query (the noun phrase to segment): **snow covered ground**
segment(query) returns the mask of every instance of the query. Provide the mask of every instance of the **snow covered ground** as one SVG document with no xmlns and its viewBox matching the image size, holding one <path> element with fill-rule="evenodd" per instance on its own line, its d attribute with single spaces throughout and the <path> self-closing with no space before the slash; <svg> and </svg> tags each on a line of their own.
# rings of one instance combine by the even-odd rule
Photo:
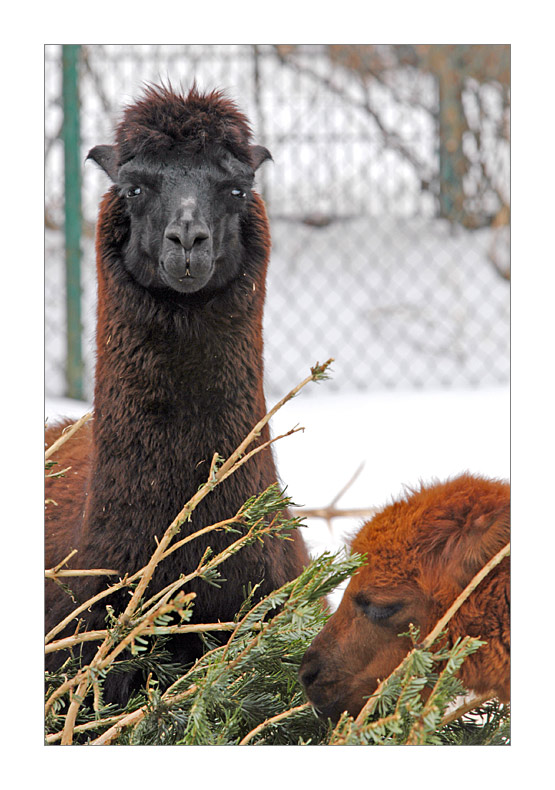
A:
<svg viewBox="0 0 555 790">
<path fill-rule="evenodd" d="M 468 471 L 492 477 L 508 478 L 510 470 L 509 391 L 507 387 L 466 390 L 383 391 L 364 394 L 326 393 L 326 382 L 310 385 L 276 414 L 271 423 L 272 435 L 277 436 L 299 424 L 306 429 L 274 443 L 280 478 L 297 505 L 312 508 L 323 507 L 329 504 L 364 462 L 364 467 L 354 483 L 336 505 L 343 508 L 369 508 L 382 506 L 403 492 L 403 487 L 436 478 L 441 479 Z M 338 551 L 362 523 L 362 519 L 336 518 L 330 527 L 323 519 L 309 519 L 303 535 L 313 556 L 325 550 Z M 88 404 L 62 399 L 46 399 L 46 414 L 50 421 L 61 414 L 78 418 L 89 408 Z M 339 590 L 333 601 L 337 604 L 341 594 Z"/>
</svg>

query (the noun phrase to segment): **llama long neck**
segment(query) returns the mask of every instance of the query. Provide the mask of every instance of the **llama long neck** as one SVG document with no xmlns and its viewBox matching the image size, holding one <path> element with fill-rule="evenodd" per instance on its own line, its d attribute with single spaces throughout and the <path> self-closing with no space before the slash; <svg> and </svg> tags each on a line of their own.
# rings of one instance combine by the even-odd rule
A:
<svg viewBox="0 0 555 790">
<path fill-rule="evenodd" d="M 163 302 L 132 282 L 113 257 L 108 263 L 102 255 L 99 262 L 99 294 L 93 467 L 84 525 L 87 544 L 94 549 L 97 563 L 100 546 L 106 562 L 139 564 L 154 550 L 153 535 L 160 536 L 190 496 L 206 480 L 214 451 L 227 457 L 265 412 L 261 335 L 265 266 L 246 268 L 239 279 L 224 292 L 201 304 L 177 306 Z M 277 479 L 271 452 L 264 452 L 260 463 L 248 466 L 211 494 L 210 515 L 212 522 L 231 515 L 251 496 Z M 202 506 L 190 526 L 191 532 L 205 516 Z M 118 547 L 125 546 L 125 557 Z"/>
</svg>

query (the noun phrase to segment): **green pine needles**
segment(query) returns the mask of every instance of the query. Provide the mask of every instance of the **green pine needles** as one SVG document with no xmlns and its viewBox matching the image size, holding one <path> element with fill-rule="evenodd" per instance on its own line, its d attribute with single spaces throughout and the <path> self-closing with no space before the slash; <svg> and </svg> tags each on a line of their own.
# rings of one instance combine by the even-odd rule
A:
<svg viewBox="0 0 555 790">
<path fill-rule="evenodd" d="M 355 719 L 344 714 L 335 725 L 320 719 L 305 697 L 297 675 L 304 653 L 330 616 L 323 599 L 362 566 L 364 557 L 343 552 L 318 556 L 297 578 L 256 602 L 257 587 L 247 586 L 243 606 L 231 623 L 192 623 L 196 596 L 186 590 L 189 581 L 198 577 L 208 584 L 225 585 L 225 561 L 245 546 L 264 537 L 286 540 L 301 521 L 288 513 L 290 498 L 276 484 L 248 500 L 234 516 L 179 540 L 179 528 L 205 495 L 259 450 L 245 450 L 273 414 L 308 382 L 325 378 L 328 363 L 313 367 L 311 375 L 273 408 L 226 461 L 215 455 L 207 481 L 184 507 L 159 542 L 147 566 L 118 581 L 86 603 L 76 604 L 72 613 L 46 636 L 46 651 L 64 650 L 67 658 L 59 670 L 46 675 L 45 727 L 47 744 L 192 745 L 325 745 L 508 744 L 510 708 L 491 699 L 456 705 L 455 700 L 465 693 L 457 674 L 463 662 L 484 643 L 468 636 L 451 645 L 442 644 L 442 632 L 432 641 L 419 642 L 419 633 L 411 627 L 413 649 L 395 671 L 381 684 Z M 215 555 L 209 548 L 196 568 L 189 569 L 164 589 L 149 598 L 148 585 L 157 564 L 182 545 L 214 530 L 227 530 L 234 538 L 225 550 Z M 145 678 L 141 689 L 121 708 L 103 701 L 103 687 L 109 674 L 138 672 Z M 190 667 L 175 664 L 167 647 L 169 638 L 184 633 L 198 633 L 205 643 L 205 654 Z M 77 624 L 82 610 L 106 598 L 106 629 L 92 632 L 76 631 L 72 637 L 57 637 L 69 623 Z M 125 611 L 113 611 L 109 595 L 123 588 L 131 592 Z M 63 577 L 76 572 L 63 570 L 64 561 L 45 573 L 51 582 L 63 585 Z M 84 663 L 81 650 L 87 641 L 99 645 L 93 659 Z M 98 569 L 86 573 L 112 574 L 109 570 Z M 224 644 L 217 632 L 227 632 Z"/>
</svg>

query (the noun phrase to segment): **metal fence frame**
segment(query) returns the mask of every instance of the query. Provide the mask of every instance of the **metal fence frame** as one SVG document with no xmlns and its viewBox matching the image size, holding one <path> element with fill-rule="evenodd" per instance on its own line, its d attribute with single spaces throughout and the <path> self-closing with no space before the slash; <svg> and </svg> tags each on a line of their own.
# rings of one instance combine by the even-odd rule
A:
<svg viewBox="0 0 555 790">
<path fill-rule="evenodd" d="M 464 228 L 477 233 L 484 229 L 495 239 L 496 229 L 508 230 L 508 197 L 501 198 L 501 207 L 483 217 L 469 210 L 461 184 L 470 171 L 463 132 L 468 126 L 469 111 L 465 111 L 461 98 L 464 85 L 475 78 L 479 66 L 491 81 L 506 80 L 509 66 L 509 47 L 467 47 L 446 45 L 405 51 L 401 45 L 394 53 L 403 68 L 436 69 L 439 100 L 437 112 L 437 174 L 421 177 L 421 188 L 432 195 L 438 217 L 444 219 L 445 242 L 441 250 L 465 244 Z M 60 132 L 64 145 L 64 198 L 66 338 L 66 384 L 64 394 L 76 398 L 90 397 L 90 386 L 84 383 L 82 291 L 83 228 L 87 221 L 83 219 L 81 174 L 83 163 L 80 88 L 83 68 L 91 68 L 81 45 L 63 45 L 58 49 L 61 60 L 63 121 Z M 285 258 L 295 267 L 294 257 L 305 243 L 314 243 L 316 251 L 328 232 L 328 225 L 333 221 L 341 233 L 341 224 L 351 221 L 347 213 L 339 211 L 339 216 L 330 218 L 316 211 L 312 214 L 297 210 L 296 215 L 284 216 L 281 210 L 272 211 L 274 203 L 283 204 L 275 200 L 263 174 L 259 187 L 268 201 L 271 223 L 279 229 L 283 223 L 291 223 L 293 231 L 285 236 L 293 239 L 290 251 L 284 250 L 278 234 L 276 256 Z M 273 49 L 245 46 L 237 55 L 245 58 L 245 68 L 252 69 L 251 79 L 257 87 L 255 95 L 256 131 L 259 140 L 270 136 L 268 102 L 263 107 L 265 57 L 281 59 L 284 68 L 294 68 L 299 78 L 310 78 L 310 64 L 302 52 L 286 45 L 273 45 Z M 330 47 L 327 56 L 337 69 L 358 69 L 359 76 L 368 73 L 374 81 L 377 73 L 375 64 L 363 61 L 362 57 L 388 57 L 361 45 Z M 398 322 L 412 320 L 410 305 L 397 295 L 390 305 L 366 306 L 364 314 L 374 324 L 370 338 L 377 338 Z M 496 327 L 498 349 L 489 352 L 491 359 L 501 359 L 498 381 L 504 384 L 508 379 L 509 296 L 507 287 L 506 303 L 499 312 L 502 328 Z M 368 366 L 368 374 L 359 378 L 355 385 L 382 386 L 407 386 L 401 377 L 384 373 L 390 361 L 382 351 L 382 362 L 374 360 Z M 299 157 L 308 155 L 309 147 L 327 145 L 316 129 L 312 142 L 300 133 L 297 143 Z M 369 114 L 375 116 L 378 132 L 400 147 L 401 136 L 385 126 L 368 102 Z M 339 92 L 334 71 L 332 77 L 317 75 L 331 98 Z M 291 349 L 299 334 L 294 328 L 285 325 L 281 342 Z M 199 64 L 203 57 L 203 48 L 188 47 L 188 57 Z M 448 386 L 458 381 L 447 372 L 438 384 Z M 404 353 L 409 367 L 412 347 L 418 348 L 418 342 L 411 342 Z M 397 275 L 393 266 L 381 282 L 389 283 Z M 466 384 L 480 385 L 481 377 L 467 376 Z M 407 376 L 410 385 L 419 385 L 418 376 Z M 408 260 L 413 250 L 408 249 L 397 256 Z M 352 297 L 357 298 L 356 285 L 354 278 L 351 284 Z M 279 358 L 275 347 L 270 353 L 271 361 Z M 141 51 L 138 47 L 133 56 L 140 63 Z M 281 296 L 284 307 L 289 299 L 285 291 Z M 277 316 L 279 309 L 270 306 L 268 312 Z M 487 304 L 486 286 L 480 298 Z M 508 273 L 500 268 L 499 275 L 508 279 Z M 285 142 L 274 132 L 277 145 Z M 368 340 L 357 353 L 364 355 Z M 406 157 L 411 157 L 408 145 L 404 144 Z M 352 328 L 347 342 L 353 347 Z M 213 58 L 218 57 L 218 47 L 213 47 Z M 351 296 L 345 295 L 342 304 L 347 304 Z M 382 284 L 376 284 L 375 293 L 380 290 Z M 488 341 L 488 332 L 484 330 L 483 337 Z M 485 345 L 480 338 L 475 345 Z M 233 52 L 225 57 L 236 57 Z M 366 285 L 370 282 L 364 274 Z"/>
</svg>

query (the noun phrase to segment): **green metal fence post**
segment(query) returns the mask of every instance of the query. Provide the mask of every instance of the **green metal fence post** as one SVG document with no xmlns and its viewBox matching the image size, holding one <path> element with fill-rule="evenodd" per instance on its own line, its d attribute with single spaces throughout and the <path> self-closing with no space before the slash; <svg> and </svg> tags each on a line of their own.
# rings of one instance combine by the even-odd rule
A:
<svg viewBox="0 0 555 790">
<path fill-rule="evenodd" d="M 63 95 L 63 123 L 65 198 L 65 237 L 67 340 L 66 381 L 67 397 L 83 399 L 83 368 L 81 344 L 82 329 L 81 324 L 81 205 L 80 117 L 78 71 L 80 45 L 62 45 Z"/>
<path fill-rule="evenodd" d="M 465 128 L 465 122 L 462 101 L 462 94 L 464 83 L 464 74 L 458 62 L 459 51 L 465 49 L 461 46 L 445 47 L 443 68 L 439 69 L 439 150 L 440 172 L 440 215 L 454 222 L 462 222 L 464 214 L 464 200 L 463 179 L 466 167 L 466 162 L 463 150 L 463 135 Z"/>
</svg>

